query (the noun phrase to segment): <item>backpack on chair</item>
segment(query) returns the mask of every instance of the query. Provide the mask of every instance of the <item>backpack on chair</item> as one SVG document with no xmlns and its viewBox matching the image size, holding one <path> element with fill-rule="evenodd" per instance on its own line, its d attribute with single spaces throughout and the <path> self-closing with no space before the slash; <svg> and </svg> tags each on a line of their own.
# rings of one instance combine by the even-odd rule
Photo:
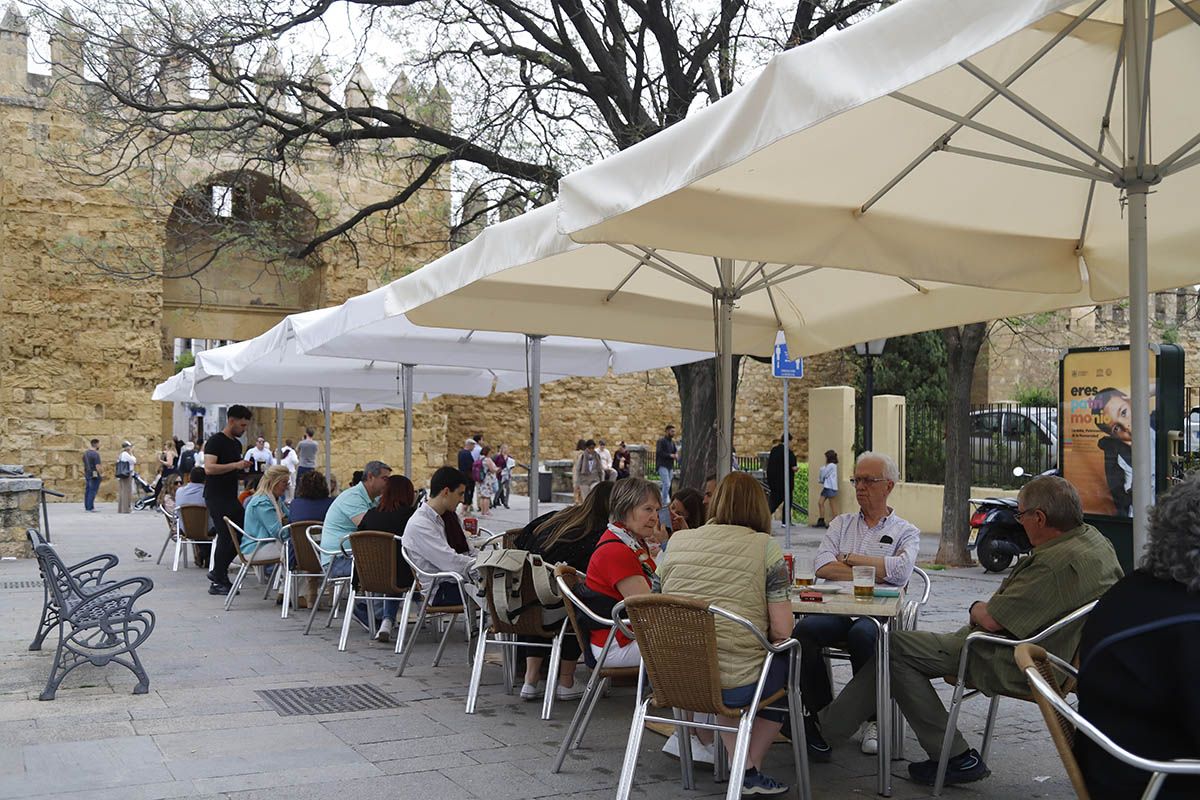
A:
<svg viewBox="0 0 1200 800">
<path fill-rule="evenodd" d="M 490 549 L 478 553 L 474 566 L 480 573 L 487 588 L 487 601 L 494 625 L 498 624 L 505 627 L 521 627 L 526 634 L 553 636 L 566 616 L 566 611 L 553 580 L 553 565 L 546 563 L 538 553 L 515 549 Z M 540 616 L 534 620 L 521 619 L 524 611 L 540 606 Z"/>
</svg>

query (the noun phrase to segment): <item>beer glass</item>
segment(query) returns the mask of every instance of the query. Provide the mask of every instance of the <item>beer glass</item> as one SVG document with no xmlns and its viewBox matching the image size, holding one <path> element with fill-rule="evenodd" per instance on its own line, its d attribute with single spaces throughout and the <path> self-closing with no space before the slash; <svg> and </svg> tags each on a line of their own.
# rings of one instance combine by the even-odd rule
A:
<svg viewBox="0 0 1200 800">
<path fill-rule="evenodd" d="M 815 582 L 814 559 L 810 557 L 796 557 L 794 560 L 794 583 L 796 587 L 801 588 L 812 586 Z"/>
<path fill-rule="evenodd" d="M 867 600 L 872 599 L 874 595 L 875 575 L 875 566 L 852 566 L 853 580 L 853 588 L 855 599 L 860 600 Z"/>
</svg>

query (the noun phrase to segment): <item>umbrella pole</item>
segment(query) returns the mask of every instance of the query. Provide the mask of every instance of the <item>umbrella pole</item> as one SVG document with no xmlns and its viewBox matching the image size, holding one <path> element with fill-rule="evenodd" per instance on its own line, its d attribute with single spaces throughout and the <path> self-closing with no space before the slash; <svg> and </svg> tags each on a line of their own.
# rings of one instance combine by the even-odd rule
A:
<svg viewBox="0 0 1200 800">
<path fill-rule="evenodd" d="M 413 365 L 405 363 L 402 367 L 402 375 L 404 387 L 404 475 L 412 478 L 412 446 L 413 424 Z"/>
<path fill-rule="evenodd" d="M 324 445 L 325 475 L 327 482 L 331 482 L 332 478 L 331 464 L 331 391 L 328 387 L 321 390 L 322 403 L 324 414 Z"/>
<path fill-rule="evenodd" d="M 279 452 L 283 445 L 283 415 L 284 403 L 275 403 L 276 441 L 276 452 Z"/>
<path fill-rule="evenodd" d="M 717 457 L 716 474 L 719 481 L 730 472 L 732 456 L 732 318 L 735 295 L 733 288 L 733 262 L 729 259 L 718 259 L 722 288 L 718 293 L 717 340 L 717 378 L 718 398 L 717 414 Z"/>
<path fill-rule="evenodd" d="M 1126 148 L 1129 292 L 1131 337 L 1130 360 L 1131 401 L 1133 416 L 1132 444 L 1133 470 L 1133 559 L 1136 564 L 1147 542 L 1149 506 L 1154 503 L 1152 462 L 1154 440 L 1150 422 L 1150 395 L 1148 307 L 1147 196 L 1149 185 L 1144 174 L 1145 140 L 1145 124 L 1140 111 L 1143 106 L 1145 89 L 1144 72 L 1147 67 L 1148 32 L 1145 0 L 1125 0 Z"/>
<path fill-rule="evenodd" d="M 530 418 L 530 461 L 528 482 L 529 510 L 530 522 L 538 516 L 540 481 L 540 387 L 541 347 L 542 336 L 529 335 L 527 339 L 530 351 L 529 364 Z"/>
</svg>

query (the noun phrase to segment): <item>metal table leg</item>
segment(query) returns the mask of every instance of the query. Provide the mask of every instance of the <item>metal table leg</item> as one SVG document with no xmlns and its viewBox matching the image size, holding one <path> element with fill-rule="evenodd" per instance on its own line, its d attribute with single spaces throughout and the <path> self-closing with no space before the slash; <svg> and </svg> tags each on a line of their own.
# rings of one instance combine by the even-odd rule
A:
<svg viewBox="0 0 1200 800">
<path fill-rule="evenodd" d="M 879 732 L 877 793 L 882 796 L 890 797 L 892 793 L 891 777 L 892 723 L 892 702 L 890 684 L 890 618 L 871 618 L 878 630 L 876 641 L 876 665 L 877 723 Z"/>
</svg>

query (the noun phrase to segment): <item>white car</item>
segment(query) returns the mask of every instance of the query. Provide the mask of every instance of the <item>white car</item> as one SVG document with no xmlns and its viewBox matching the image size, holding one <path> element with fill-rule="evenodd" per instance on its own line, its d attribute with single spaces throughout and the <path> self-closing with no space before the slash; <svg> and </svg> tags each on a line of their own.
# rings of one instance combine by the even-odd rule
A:
<svg viewBox="0 0 1200 800">
<path fill-rule="evenodd" d="M 1019 465 L 1026 473 L 1035 474 L 1057 468 L 1058 440 L 1058 407 L 1006 406 L 999 405 L 970 412 L 970 455 L 977 472 L 995 470 L 1007 473 Z"/>
</svg>

